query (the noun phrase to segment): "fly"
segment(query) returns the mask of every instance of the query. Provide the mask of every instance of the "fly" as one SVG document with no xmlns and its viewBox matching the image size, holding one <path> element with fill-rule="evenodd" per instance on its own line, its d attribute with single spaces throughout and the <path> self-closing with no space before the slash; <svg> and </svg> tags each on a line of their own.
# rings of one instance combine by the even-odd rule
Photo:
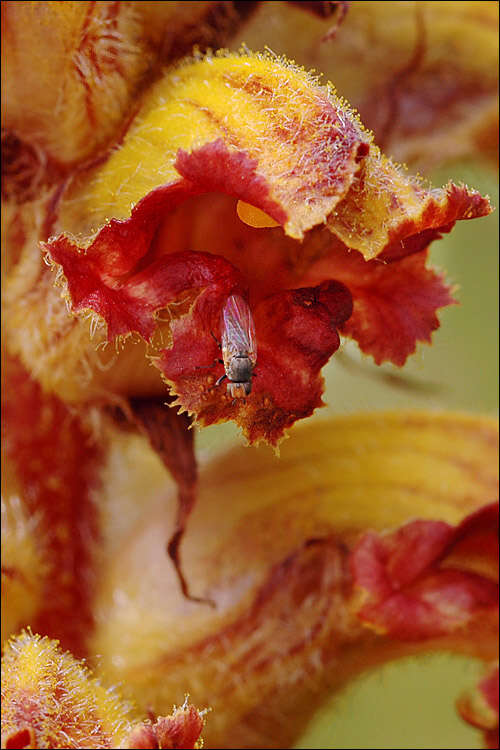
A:
<svg viewBox="0 0 500 750">
<path fill-rule="evenodd" d="M 252 376 L 257 360 L 257 352 L 255 326 L 250 309 L 246 301 L 240 295 L 232 295 L 227 299 L 222 312 L 221 329 L 222 327 L 221 343 L 223 362 L 225 374 L 218 379 L 216 385 L 218 385 L 226 378 L 228 379 L 227 388 L 228 393 L 234 398 L 243 398 L 251 393 L 252 387 Z"/>
</svg>

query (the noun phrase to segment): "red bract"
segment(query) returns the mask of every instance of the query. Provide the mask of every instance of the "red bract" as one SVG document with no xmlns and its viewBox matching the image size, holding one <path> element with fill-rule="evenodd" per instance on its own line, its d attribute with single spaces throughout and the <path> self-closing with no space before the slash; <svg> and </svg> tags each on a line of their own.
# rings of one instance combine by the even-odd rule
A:
<svg viewBox="0 0 500 750">
<path fill-rule="evenodd" d="M 354 584 L 359 590 L 361 601 L 358 615 L 363 622 L 376 630 L 404 640 L 419 640 L 443 635 L 464 625 L 479 612 L 498 608 L 498 582 L 491 578 L 496 574 L 492 567 L 492 544 L 498 533 L 498 504 L 486 507 L 469 516 L 456 528 L 439 521 L 413 521 L 395 532 L 384 536 L 368 533 L 358 543 L 351 556 L 351 568 Z M 483 565 L 477 559 L 482 557 Z"/>
<path fill-rule="evenodd" d="M 128 736 L 125 747 L 129 748 L 151 750 L 159 749 L 168 750 L 174 750 L 180 748 L 198 748 L 203 746 L 200 740 L 200 735 L 203 728 L 203 717 L 197 709 L 186 702 L 183 706 L 174 710 L 171 716 L 158 718 L 154 724 L 143 724 L 133 729 Z"/>
</svg>

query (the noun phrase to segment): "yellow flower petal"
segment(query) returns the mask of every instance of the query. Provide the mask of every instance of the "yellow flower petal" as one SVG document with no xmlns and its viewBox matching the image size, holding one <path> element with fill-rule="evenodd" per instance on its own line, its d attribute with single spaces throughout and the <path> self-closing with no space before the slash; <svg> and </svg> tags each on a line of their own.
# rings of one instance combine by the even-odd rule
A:
<svg viewBox="0 0 500 750">
<path fill-rule="evenodd" d="M 278 60 L 266 55 L 243 53 L 239 55 L 221 54 L 187 62 L 172 70 L 147 93 L 141 104 L 141 108 L 125 136 L 122 144 L 92 176 L 84 175 L 77 180 L 60 207 L 57 226 L 62 231 L 80 235 L 86 239 L 110 217 L 123 218 L 130 216 L 131 207 L 157 186 L 180 179 L 174 164 L 179 149 L 190 151 L 221 138 L 233 150 L 243 151 L 256 163 L 259 173 L 269 184 L 269 198 L 286 211 L 285 231 L 291 236 L 300 239 L 306 230 L 322 222 L 347 191 L 358 168 L 358 150 L 367 153 L 369 138 L 341 100 L 329 88 L 319 86 L 312 76 L 284 60 Z"/>
</svg>

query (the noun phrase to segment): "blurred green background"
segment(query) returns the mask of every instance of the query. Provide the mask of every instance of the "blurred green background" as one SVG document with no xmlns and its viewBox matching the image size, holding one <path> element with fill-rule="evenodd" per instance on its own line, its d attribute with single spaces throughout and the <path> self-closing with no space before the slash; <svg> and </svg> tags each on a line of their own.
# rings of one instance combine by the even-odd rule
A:
<svg viewBox="0 0 500 750">
<path fill-rule="evenodd" d="M 461 690 L 474 684 L 481 673 L 481 665 L 467 658 L 445 654 L 432 654 L 388 664 L 366 675 L 354 682 L 320 709 L 295 748 L 396 749 L 483 748 L 480 733 L 458 718 L 453 705 Z"/>
</svg>

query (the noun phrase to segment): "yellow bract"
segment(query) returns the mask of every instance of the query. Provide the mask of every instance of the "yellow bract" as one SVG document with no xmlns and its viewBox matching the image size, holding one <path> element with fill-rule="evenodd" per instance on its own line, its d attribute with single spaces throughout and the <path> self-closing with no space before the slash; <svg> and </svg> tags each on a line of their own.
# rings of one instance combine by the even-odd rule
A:
<svg viewBox="0 0 500 750">
<path fill-rule="evenodd" d="M 174 39 L 200 22 L 211 9 L 213 2 L 90 2 L 66 0 L 63 2 L 6 2 L 2 4 L 2 127 L 13 131 L 19 137 L 64 169 L 91 157 L 97 151 L 110 145 L 118 134 L 149 69 L 155 64 L 160 50 L 163 64 L 175 53 L 166 47 L 165 38 Z"/>
<path fill-rule="evenodd" d="M 89 157 L 96 148 L 105 144 L 117 128 L 129 105 L 131 95 L 150 61 L 146 49 L 137 44 L 141 26 L 132 6 L 112 9 L 113 3 L 65 2 L 6 2 L 5 7 L 5 28 L 2 32 L 2 126 L 11 129 L 33 146 L 37 146 L 58 163 L 73 163 Z"/>
</svg>

